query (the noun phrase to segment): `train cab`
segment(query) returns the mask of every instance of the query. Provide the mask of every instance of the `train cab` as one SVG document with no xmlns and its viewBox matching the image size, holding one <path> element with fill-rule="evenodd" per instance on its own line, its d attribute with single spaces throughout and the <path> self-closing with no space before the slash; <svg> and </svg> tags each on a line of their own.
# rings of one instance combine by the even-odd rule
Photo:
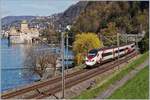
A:
<svg viewBox="0 0 150 100">
<path fill-rule="evenodd" d="M 86 62 L 85 60 L 86 65 L 92 66 L 96 64 L 96 57 L 98 53 L 98 49 L 93 49 L 89 51 L 87 57 L 86 58 Z"/>
</svg>

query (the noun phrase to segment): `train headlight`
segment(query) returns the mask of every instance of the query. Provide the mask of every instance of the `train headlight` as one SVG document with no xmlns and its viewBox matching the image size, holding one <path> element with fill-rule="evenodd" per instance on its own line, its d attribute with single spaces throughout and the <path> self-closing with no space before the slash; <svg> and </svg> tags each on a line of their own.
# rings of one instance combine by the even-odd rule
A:
<svg viewBox="0 0 150 100">
<path fill-rule="evenodd" d="M 94 62 L 94 60 L 91 61 Z"/>
<path fill-rule="evenodd" d="M 86 56 L 85 61 L 88 61 L 88 58 Z"/>
</svg>

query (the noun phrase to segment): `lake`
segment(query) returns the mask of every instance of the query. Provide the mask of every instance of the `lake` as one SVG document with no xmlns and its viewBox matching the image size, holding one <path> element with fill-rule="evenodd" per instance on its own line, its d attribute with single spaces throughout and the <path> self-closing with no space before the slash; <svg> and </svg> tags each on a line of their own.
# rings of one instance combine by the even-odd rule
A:
<svg viewBox="0 0 150 100">
<path fill-rule="evenodd" d="M 24 60 L 26 56 L 26 54 L 25 50 L 29 48 L 29 46 L 24 44 L 20 44 L 10 45 L 9 47 L 8 42 L 8 40 L 6 39 L 1 39 L 1 46 L 0 50 L 1 54 L 1 92 L 9 89 L 15 88 L 19 86 L 21 86 L 32 83 L 35 81 L 40 79 L 40 77 L 36 74 L 31 71 L 28 70 L 30 69 L 25 69 L 24 64 Z M 51 49 L 45 46 L 40 46 L 42 45 L 38 46 L 37 46 L 39 50 L 41 49 L 46 50 Z M 70 50 L 69 53 L 71 55 L 73 54 Z M 67 62 L 70 63 L 72 62 Z"/>
</svg>

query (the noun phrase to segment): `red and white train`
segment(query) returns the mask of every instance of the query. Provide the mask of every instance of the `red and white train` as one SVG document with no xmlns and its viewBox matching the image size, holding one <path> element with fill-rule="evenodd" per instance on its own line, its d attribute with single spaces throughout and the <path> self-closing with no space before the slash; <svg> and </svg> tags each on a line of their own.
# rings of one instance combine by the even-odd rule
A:
<svg viewBox="0 0 150 100">
<path fill-rule="evenodd" d="M 94 66 L 94 65 L 102 63 L 107 61 L 118 57 L 118 55 L 121 56 L 123 56 L 135 50 L 135 43 L 130 43 L 132 44 L 125 45 L 118 47 L 101 48 L 99 49 L 93 49 L 89 51 L 87 57 L 84 59 L 86 60 L 85 63 L 87 66 Z"/>
</svg>

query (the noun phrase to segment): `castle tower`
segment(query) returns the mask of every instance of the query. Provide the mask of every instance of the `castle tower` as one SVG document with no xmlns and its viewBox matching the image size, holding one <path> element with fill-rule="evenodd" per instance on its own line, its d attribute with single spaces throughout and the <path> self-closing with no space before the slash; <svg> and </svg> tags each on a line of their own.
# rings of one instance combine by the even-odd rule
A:
<svg viewBox="0 0 150 100">
<path fill-rule="evenodd" d="M 24 32 L 28 30 L 28 24 L 26 20 L 23 20 L 21 24 L 21 31 Z"/>
</svg>

